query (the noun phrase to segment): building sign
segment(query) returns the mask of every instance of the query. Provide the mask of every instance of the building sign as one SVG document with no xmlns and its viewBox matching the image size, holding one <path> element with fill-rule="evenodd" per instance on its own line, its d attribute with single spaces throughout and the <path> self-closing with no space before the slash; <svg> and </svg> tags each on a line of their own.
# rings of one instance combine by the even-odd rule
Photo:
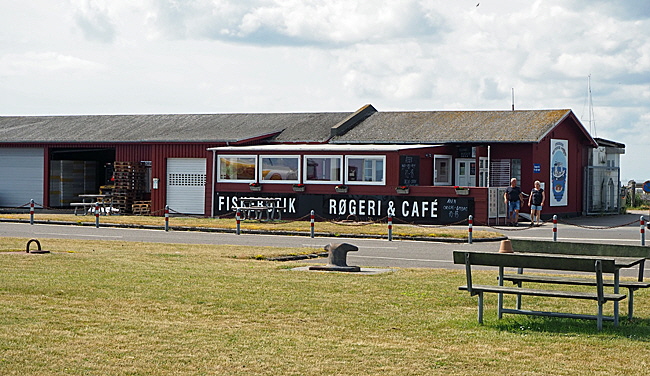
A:
<svg viewBox="0 0 650 376">
<path fill-rule="evenodd" d="M 536 173 L 541 173 L 541 164 L 537 163 L 534 163 L 533 166 L 533 172 Z"/>
<path fill-rule="evenodd" d="M 400 172 L 399 179 L 400 185 L 407 186 L 419 186 L 419 156 L 400 155 Z"/>
<path fill-rule="evenodd" d="M 458 158 L 475 158 L 476 156 L 476 147 L 471 147 L 461 146 L 459 147 L 458 148 Z"/>
<path fill-rule="evenodd" d="M 568 140 L 551 139 L 551 161 L 550 159 L 551 170 L 550 177 L 552 192 L 550 199 L 550 206 L 568 206 L 568 189 Z"/>
<path fill-rule="evenodd" d="M 356 219 L 361 221 L 382 219 L 389 215 L 407 222 L 437 224 L 447 224 L 459 222 L 467 219 L 469 215 L 474 215 L 474 199 L 470 197 L 426 197 L 350 195 L 266 194 L 236 193 L 220 192 L 215 195 L 214 212 L 216 216 L 232 213 L 239 204 L 239 199 L 245 197 L 276 197 L 281 199 L 282 214 L 283 218 L 298 218 L 308 215 L 312 209 L 317 216 L 329 219 Z"/>
</svg>

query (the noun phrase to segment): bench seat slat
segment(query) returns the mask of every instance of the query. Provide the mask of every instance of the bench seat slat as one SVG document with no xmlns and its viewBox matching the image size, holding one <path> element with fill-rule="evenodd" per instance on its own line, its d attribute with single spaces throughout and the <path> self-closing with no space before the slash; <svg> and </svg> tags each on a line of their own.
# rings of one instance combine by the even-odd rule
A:
<svg viewBox="0 0 650 376">
<path fill-rule="evenodd" d="M 576 278 L 564 277 L 518 274 L 505 274 L 503 277 L 504 281 L 519 282 L 550 283 L 571 285 L 592 286 L 596 286 L 597 282 L 594 280 L 583 278 Z M 619 286 L 625 288 L 630 288 L 637 289 L 650 287 L 650 283 L 646 282 L 630 281 L 619 281 Z M 602 285 L 610 287 L 614 286 L 614 280 L 604 280 Z"/>
<path fill-rule="evenodd" d="M 595 272 L 593 258 L 578 255 L 574 255 L 569 258 L 565 255 L 537 254 L 526 254 L 506 253 L 453 251 L 454 264 L 465 264 L 465 254 L 470 254 L 471 260 L 471 265 L 521 268 L 528 269 L 539 269 L 590 272 Z M 602 273 L 614 273 L 617 269 L 614 259 L 605 259 L 600 260 Z"/>
<path fill-rule="evenodd" d="M 589 292 L 568 291 L 552 290 L 529 289 L 523 288 L 502 286 L 484 285 L 472 285 L 472 292 L 480 292 L 497 293 L 547 297 L 568 298 L 594 300 L 598 301 L 598 294 Z M 626 294 L 621 294 L 605 293 L 603 296 L 605 301 L 619 301 L 626 298 Z M 458 290 L 468 290 L 467 286 L 460 286 Z"/>
</svg>

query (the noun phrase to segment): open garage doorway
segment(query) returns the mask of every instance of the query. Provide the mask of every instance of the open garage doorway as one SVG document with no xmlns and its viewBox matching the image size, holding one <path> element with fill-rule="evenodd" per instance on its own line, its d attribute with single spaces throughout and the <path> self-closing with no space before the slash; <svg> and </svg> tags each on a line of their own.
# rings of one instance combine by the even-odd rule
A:
<svg viewBox="0 0 650 376">
<path fill-rule="evenodd" d="M 109 185 L 113 174 L 113 164 L 115 160 L 115 148 L 55 148 L 50 150 L 49 181 L 49 207 L 69 207 L 70 203 L 79 201 L 79 194 L 86 194 L 99 193 L 102 186 Z"/>
</svg>

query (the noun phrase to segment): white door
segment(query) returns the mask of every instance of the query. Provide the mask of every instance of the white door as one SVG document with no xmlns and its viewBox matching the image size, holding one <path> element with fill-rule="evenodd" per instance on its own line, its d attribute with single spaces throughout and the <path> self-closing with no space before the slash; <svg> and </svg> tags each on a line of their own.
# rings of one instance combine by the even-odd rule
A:
<svg viewBox="0 0 650 376">
<path fill-rule="evenodd" d="M 44 196 L 43 192 L 44 178 L 44 150 L 41 148 L 0 148 L 0 207 L 17 207 L 29 203 L 32 198 L 37 203 L 42 204 Z"/>
<path fill-rule="evenodd" d="M 478 186 L 481 187 L 487 187 L 488 185 L 488 169 L 489 171 L 488 164 L 488 158 L 486 157 L 480 157 L 479 160 L 479 181 Z"/>
<path fill-rule="evenodd" d="M 204 214 L 205 210 L 206 162 L 206 158 L 169 158 L 167 161 L 167 198 L 166 202 L 171 211 L 187 214 Z"/>
<path fill-rule="evenodd" d="M 452 157 L 449 155 L 434 155 L 434 185 L 451 185 L 452 172 L 451 169 Z"/>
<path fill-rule="evenodd" d="M 456 159 L 456 172 L 455 177 L 456 185 L 461 186 L 476 186 L 476 161 L 473 159 Z"/>
</svg>

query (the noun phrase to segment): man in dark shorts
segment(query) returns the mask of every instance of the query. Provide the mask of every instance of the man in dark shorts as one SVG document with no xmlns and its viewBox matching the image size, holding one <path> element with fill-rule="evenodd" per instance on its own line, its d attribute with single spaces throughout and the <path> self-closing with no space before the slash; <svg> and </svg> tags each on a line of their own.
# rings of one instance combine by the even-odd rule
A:
<svg viewBox="0 0 650 376">
<path fill-rule="evenodd" d="M 504 194 L 504 201 L 508 208 L 508 223 L 514 226 L 518 226 L 519 211 L 520 211 L 523 201 L 523 195 L 520 187 L 517 186 L 517 178 L 512 178 L 510 182 L 510 186 L 506 190 Z"/>
</svg>

